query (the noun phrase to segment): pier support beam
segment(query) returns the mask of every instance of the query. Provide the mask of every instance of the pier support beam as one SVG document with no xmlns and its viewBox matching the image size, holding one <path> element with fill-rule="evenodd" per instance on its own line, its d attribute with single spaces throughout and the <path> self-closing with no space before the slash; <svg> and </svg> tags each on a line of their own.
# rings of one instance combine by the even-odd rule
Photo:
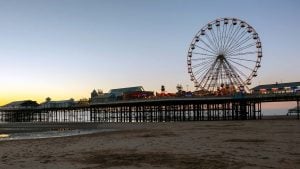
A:
<svg viewBox="0 0 300 169">
<path fill-rule="evenodd" d="M 300 100 L 297 100 L 297 117 L 299 121 L 300 119 L 300 106 L 299 108 L 300 105 L 299 104 Z"/>
</svg>

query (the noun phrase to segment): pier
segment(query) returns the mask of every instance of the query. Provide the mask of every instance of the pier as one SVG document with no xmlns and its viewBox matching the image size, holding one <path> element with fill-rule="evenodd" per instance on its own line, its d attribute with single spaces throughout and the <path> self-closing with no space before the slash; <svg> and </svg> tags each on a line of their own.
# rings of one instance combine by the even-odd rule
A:
<svg viewBox="0 0 300 169">
<path fill-rule="evenodd" d="M 203 121 L 226 120 L 254 120 L 262 118 L 262 111 L 261 104 L 265 102 L 297 101 L 298 108 L 295 117 L 299 118 L 299 107 L 300 93 L 283 93 L 281 94 L 269 94 L 237 96 L 215 97 L 217 96 L 207 97 L 175 97 L 150 99 L 126 100 L 98 103 L 81 106 L 73 106 L 58 108 L 32 108 L 32 107 L 20 109 L 14 108 L 0 108 L 0 122 L 52 122 L 56 123 L 69 122 L 166 122 L 189 121 Z"/>
</svg>

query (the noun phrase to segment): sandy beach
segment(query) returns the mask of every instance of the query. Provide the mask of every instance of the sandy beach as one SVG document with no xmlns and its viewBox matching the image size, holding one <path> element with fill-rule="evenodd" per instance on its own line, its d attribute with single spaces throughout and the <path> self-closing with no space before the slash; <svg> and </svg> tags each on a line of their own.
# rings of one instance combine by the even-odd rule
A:
<svg viewBox="0 0 300 169">
<path fill-rule="evenodd" d="M 29 168 L 40 169 L 56 168 L 65 169 L 80 169 L 107 168 L 111 169 L 128 168 L 132 169 L 143 168 L 168 169 L 166 168 L 185 169 L 246 169 L 265 168 L 296 169 L 300 168 L 300 121 L 295 119 L 281 120 L 273 120 L 239 121 L 211 121 L 168 123 L 120 123 L 122 124 L 111 123 L 97 124 L 95 128 L 112 129 L 116 129 L 114 131 L 67 137 L 24 140 L 0 141 L 0 168 L 7 169 Z"/>
</svg>

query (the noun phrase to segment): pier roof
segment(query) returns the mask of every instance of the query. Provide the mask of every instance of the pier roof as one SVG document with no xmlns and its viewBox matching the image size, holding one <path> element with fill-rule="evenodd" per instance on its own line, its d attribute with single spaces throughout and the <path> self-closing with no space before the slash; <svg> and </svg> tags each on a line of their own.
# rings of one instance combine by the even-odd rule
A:
<svg viewBox="0 0 300 169">
<path fill-rule="evenodd" d="M 281 89 L 288 88 L 295 89 L 300 87 L 300 82 L 291 82 L 289 83 L 278 83 L 270 84 L 260 85 L 253 88 L 251 89 L 254 91 L 258 91 L 262 89 L 271 90 L 272 88 L 276 88 Z"/>
<path fill-rule="evenodd" d="M 15 101 L 7 104 L 1 107 L 6 108 L 17 108 L 32 107 L 37 107 L 38 105 L 39 104 L 35 101 L 29 100 L 25 100 L 21 101 Z"/>
<path fill-rule="evenodd" d="M 115 95 L 115 96 L 119 96 L 125 93 L 139 91 L 144 91 L 143 87 L 141 86 L 136 86 L 134 87 L 129 87 L 123 88 L 111 89 L 109 93 Z"/>
</svg>

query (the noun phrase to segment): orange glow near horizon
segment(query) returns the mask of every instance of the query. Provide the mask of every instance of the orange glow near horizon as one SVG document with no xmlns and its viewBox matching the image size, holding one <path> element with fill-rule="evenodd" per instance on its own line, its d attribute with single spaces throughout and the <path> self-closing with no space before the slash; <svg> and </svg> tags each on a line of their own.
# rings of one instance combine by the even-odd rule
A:
<svg viewBox="0 0 300 169">
<path fill-rule="evenodd" d="M 294 108 L 296 106 L 296 102 L 294 101 L 292 102 L 278 102 L 266 103 L 262 103 L 262 107 L 263 111 L 265 109 L 269 110 L 276 109 L 287 109 Z"/>
</svg>

